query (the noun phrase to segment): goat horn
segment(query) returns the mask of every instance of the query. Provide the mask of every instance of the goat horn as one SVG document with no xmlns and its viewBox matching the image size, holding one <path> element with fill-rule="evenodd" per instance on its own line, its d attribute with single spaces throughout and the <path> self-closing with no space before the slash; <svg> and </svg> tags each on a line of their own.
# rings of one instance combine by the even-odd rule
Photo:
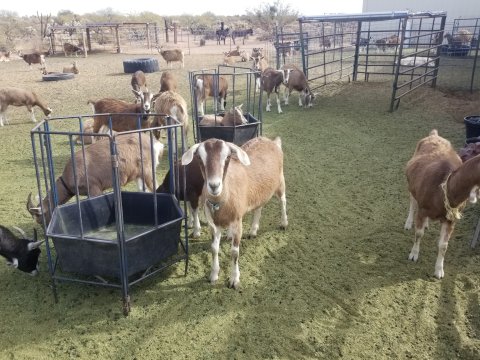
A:
<svg viewBox="0 0 480 360">
<path fill-rule="evenodd" d="M 32 193 L 29 193 L 28 197 L 27 198 L 27 202 L 26 206 L 28 211 L 30 212 L 30 209 L 34 207 L 32 201 L 31 202 Z"/>
<path fill-rule="evenodd" d="M 31 199 L 32 194 L 31 192 L 28 196 L 26 206 L 28 211 L 32 216 L 32 217 L 36 215 L 41 215 L 41 208 L 39 207 L 35 207 L 32 202 Z"/>
<path fill-rule="evenodd" d="M 28 250 L 30 251 L 35 249 L 39 247 L 45 240 L 41 240 L 41 241 L 32 242 L 28 243 Z"/>
<path fill-rule="evenodd" d="M 12 227 L 17 230 L 23 237 L 24 238 L 26 238 L 27 237 L 25 232 L 20 228 L 15 226 Z"/>
</svg>

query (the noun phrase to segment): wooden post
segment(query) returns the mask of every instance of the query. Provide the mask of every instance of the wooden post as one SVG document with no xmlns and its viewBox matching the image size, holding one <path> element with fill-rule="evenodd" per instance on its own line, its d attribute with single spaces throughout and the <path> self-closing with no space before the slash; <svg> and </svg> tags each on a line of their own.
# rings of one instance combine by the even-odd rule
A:
<svg viewBox="0 0 480 360">
<path fill-rule="evenodd" d="M 90 28 L 87 28 L 86 31 L 87 37 L 87 41 L 88 51 L 90 52 L 92 51 L 91 47 L 91 43 Z"/>
<path fill-rule="evenodd" d="M 82 30 L 82 39 L 83 43 L 84 57 L 87 58 L 87 53 L 86 38 L 86 34 L 85 30 Z"/>
<path fill-rule="evenodd" d="M 165 29 L 166 36 L 166 40 L 165 40 L 168 44 L 169 40 L 168 27 L 167 19 L 164 19 Z"/>
<path fill-rule="evenodd" d="M 116 39 L 117 45 L 117 53 L 121 53 L 120 42 L 119 38 L 118 25 L 115 28 Z"/>
<path fill-rule="evenodd" d="M 149 23 L 147 23 L 146 26 L 146 31 L 147 43 L 147 47 L 150 51 L 151 50 L 150 35 L 149 27 Z"/>
<path fill-rule="evenodd" d="M 177 44 L 177 23 L 175 22 L 173 23 L 174 31 L 174 44 Z"/>
</svg>

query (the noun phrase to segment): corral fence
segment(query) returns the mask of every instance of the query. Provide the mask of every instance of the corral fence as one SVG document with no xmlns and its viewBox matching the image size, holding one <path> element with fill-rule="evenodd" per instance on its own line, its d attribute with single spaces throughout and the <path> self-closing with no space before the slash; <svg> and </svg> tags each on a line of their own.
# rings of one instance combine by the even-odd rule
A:
<svg viewBox="0 0 480 360">
<path fill-rule="evenodd" d="M 293 63 L 302 68 L 307 76 L 312 92 L 334 82 L 378 79 L 382 80 L 393 79 L 390 111 L 398 108 L 401 98 L 418 88 L 428 84 L 434 88 L 438 74 L 440 54 L 446 16 L 446 12 L 424 12 L 420 13 L 398 12 L 304 17 L 298 18 L 298 31 L 277 31 L 275 44 L 277 55 L 277 68 L 287 62 Z"/>
<path fill-rule="evenodd" d="M 196 29 L 183 28 L 175 24 L 171 26 L 160 25 L 156 23 L 128 22 L 122 23 L 91 23 L 83 25 L 73 26 L 60 26 L 56 25 L 49 28 L 48 45 L 52 54 L 63 54 L 63 43 L 70 43 L 90 52 L 114 52 L 112 53 L 156 52 L 156 47 L 162 45 L 170 46 L 173 45 L 181 47 L 188 50 L 192 47 L 204 46 L 206 42 L 216 42 L 216 28 Z M 226 45 L 230 45 L 230 49 L 234 49 L 235 45 L 229 36 L 226 41 Z"/>
<path fill-rule="evenodd" d="M 442 66 L 446 66 L 457 69 L 462 68 L 469 71 L 457 73 L 457 80 L 459 87 L 468 82 L 470 92 L 473 93 L 475 87 L 479 87 L 478 81 L 475 81 L 476 70 L 478 62 L 480 30 L 480 18 L 462 18 L 454 20 L 450 27 L 446 28 L 446 33 L 452 34 L 450 38 L 445 40 L 440 52 L 447 58 Z"/>
</svg>

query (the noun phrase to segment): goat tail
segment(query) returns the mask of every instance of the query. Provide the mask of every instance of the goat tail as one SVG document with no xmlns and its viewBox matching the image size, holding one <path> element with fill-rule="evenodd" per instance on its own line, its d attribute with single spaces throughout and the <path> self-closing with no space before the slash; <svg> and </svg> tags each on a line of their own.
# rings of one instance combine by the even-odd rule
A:
<svg viewBox="0 0 480 360">
<path fill-rule="evenodd" d="M 278 136 L 272 141 L 281 149 L 282 149 L 282 142 L 280 137 Z"/>
<path fill-rule="evenodd" d="M 204 86 L 204 82 L 203 79 L 198 78 L 195 85 L 196 89 L 201 92 L 202 91 Z"/>
<path fill-rule="evenodd" d="M 96 102 L 93 100 L 89 100 L 88 99 L 87 104 L 92 106 L 92 110 L 94 114 L 95 112 L 95 108 Z"/>
<path fill-rule="evenodd" d="M 435 129 L 431 130 L 431 131 L 429 135 L 432 136 L 433 135 L 438 136 L 438 131 Z"/>
</svg>

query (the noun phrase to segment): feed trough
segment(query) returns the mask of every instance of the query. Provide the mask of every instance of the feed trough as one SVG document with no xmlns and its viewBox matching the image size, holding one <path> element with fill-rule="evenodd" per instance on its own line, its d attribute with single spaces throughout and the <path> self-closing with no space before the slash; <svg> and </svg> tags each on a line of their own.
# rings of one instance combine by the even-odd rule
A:
<svg viewBox="0 0 480 360">
<path fill-rule="evenodd" d="M 171 194 L 152 194 L 137 192 L 121 192 L 123 224 L 116 221 L 114 193 L 107 194 L 83 200 L 79 202 L 80 208 L 76 203 L 58 206 L 54 209 L 52 220 L 47 230 L 47 235 L 52 238 L 62 271 L 88 275 L 121 278 L 121 268 L 119 252 L 119 235 L 124 234 L 127 276 L 131 276 L 143 271 L 178 253 L 181 225 L 183 218 L 183 212 Z M 123 225 L 123 229 L 116 228 Z"/>
<path fill-rule="evenodd" d="M 194 123 L 194 136 L 196 142 L 201 142 L 211 138 L 215 138 L 234 143 L 239 146 L 252 139 L 262 134 L 262 98 L 260 92 L 255 92 L 255 84 L 258 73 L 246 67 L 226 66 L 221 65 L 217 69 L 193 71 L 189 73 L 189 77 L 192 101 L 192 116 Z M 225 123 L 222 120 L 227 113 L 235 117 L 235 122 Z M 212 119 L 206 127 L 202 121 L 207 116 Z M 227 84 L 226 97 L 224 97 L 225 83 Z M 244 116 L 241 122 L 240 119 L 239 112 Z"/>
<path fill-rule="evenodd" d="M 215 138 L 234 143 L 239 146 L 243 145 L 246 142 L 258 135 L 260 123 L 259 120 L 249 113 L 243 113 L 248 122 L 249 123 L 235 126 L 223 126 L 219 124 L 216 126 L 198 126 L 198 142 L 201 142 L 211 138 Z M 203 119 L 203 116 L 198 116 L 198 123 Z M 223 112 L 218 115 L 223 116 Z"/>
</svg>

